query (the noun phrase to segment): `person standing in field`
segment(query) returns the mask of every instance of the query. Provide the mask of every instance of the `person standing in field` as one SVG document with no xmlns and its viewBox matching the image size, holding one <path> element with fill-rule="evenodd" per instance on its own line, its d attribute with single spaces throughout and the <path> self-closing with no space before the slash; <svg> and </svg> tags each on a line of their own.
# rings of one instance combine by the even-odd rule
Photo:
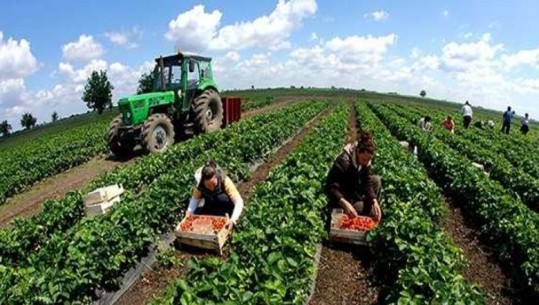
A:
<svg viewBox="0 0 539 305">
<path fill-rule="evenodd" d="M 530 114 L 526 113 L 524 118 L 523 119 L 521 123 L 521 131 L 525 136 L 529 131 L 529 115 Z"/>
<path fill-rule="evenodd" d="M 471 106 L 468 101 L 466 101 L 461 110 L 461 112 L 463 119 L 463 124 L 465 129 L 468 129 L 471 123 L 472 119 L 473 111 Z"/>
<path fill-rule="evenodd" d="M 515 114 L 514 110 L 513 112 L 510 106 L 509 106 L 505 112 L 503 114 L 503 120 L 501 132 L 507 134 L 509 134 L 510 130 L 510 127 L 513 116 Z"/>
<path fill-rule="evenodd" d="M 455 126 L 455 122 L 453 120 L 451 116 L 447 116 L 447 118 L 443 121 L 442 125 L 444 129 L 448 130 L 449 132 L 454 133 Z"/>
</svg>

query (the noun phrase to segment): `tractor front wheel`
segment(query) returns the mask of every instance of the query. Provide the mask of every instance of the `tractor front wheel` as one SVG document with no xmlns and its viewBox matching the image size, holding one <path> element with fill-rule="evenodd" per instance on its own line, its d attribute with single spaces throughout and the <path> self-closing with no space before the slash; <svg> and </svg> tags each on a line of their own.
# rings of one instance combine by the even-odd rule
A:
<svg viewBox="0 0 539 305">
<path fill-rule="evenodd" d="M 160 153 L 165 151 L 169 147 L 173 145 L 174 141 L 174 127 L 169 117 L 164 114 L 158 113 L 150 116 L 145 122 L 141 133 L 142 147 L 147 151 L 151 153 Z"/>
<path fill-rule="evenodd" d="M 119 130 L 122 125 L 123 127 L 123 122 L 122 115 L 117 115 L 110 124 L 109 129 L 107 135 L 107 139 L 110 151 L 117 157 L 122 158 L 127 157 L 131 154 L 133 150 L 135 145 L 133 141 L 125 140 L 120 139 Z"/>
<path fill-rule="evenodd" d="M 214 89 L 206 89 L 196 98 L 193 105 L 194 119 L 195 126 L 198 133 L 210 133 L 220 129 L 223 121 L 223 108 L 220 96 Z"/>
</svg>

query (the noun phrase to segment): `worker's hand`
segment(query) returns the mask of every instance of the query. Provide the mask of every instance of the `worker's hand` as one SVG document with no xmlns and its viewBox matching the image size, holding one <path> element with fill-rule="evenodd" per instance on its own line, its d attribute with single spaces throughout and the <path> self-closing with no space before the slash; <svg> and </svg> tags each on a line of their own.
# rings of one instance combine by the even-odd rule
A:
<svg viewBox="0 0 539 305">
<path fill-rule="evenodd" d="M 341 204 L 346 214 L 351 217 L 357 217 L 358 215 L 357 211 L 355 209 L 352 204 L 343 198 L 341 200 Z"/>
<path fill-rule="evenodd" d="M 373 207 L 374 217 L 377 222 L 379 222 L 381 220 L 381 216 L 382 216 L 380 207 L 378 201 L 375 199 L 373 202 Z"/>
<path fill-rule="evenodd" d="M 225 225 L 226 229 L 228 230 L 232 230 L 234 226 L 234 222 L 229 219 Z"/>
<path fill-rule="evenodd" d="M 193 214 L 194 213 L 188 211 L 185 213 L 185 217 L 187 218 L 192 216 Z"/>
</svg>

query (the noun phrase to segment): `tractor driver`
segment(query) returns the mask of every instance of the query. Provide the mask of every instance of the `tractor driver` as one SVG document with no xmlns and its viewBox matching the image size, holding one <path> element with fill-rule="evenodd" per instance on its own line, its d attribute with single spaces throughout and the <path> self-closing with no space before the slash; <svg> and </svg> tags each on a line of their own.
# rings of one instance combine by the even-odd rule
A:
<svg viewBox="0 0 539 305">
<path fill-rule="evenodd" d="M 195 214 L 200 214 L 220 216 L 232 215 L 226 225 L 230 230 L 236 224 L 242 212 L 244 204 L 243 199 L 232 181 L 214 161 L 210 160 L 200 169 L 195 173 L 195 177 L 197 184 L 193 191 L 186 214 L 188 216 Z"/>
<path fill-rule="evenodd" d="M 352 217 L 360 215 L 364 215 L 372 217 L 378 222 L 381 217 L 381 212 L 379 204 L 381 187 L 381 180 L 379 176 L 371 174 L 371 161 L 374 155 L 375 149 L 372 136 L 369 132 L 362 132 L 358 142 L 348 144 L 344 148 L 342 152 L 335 161 L 327 177 L 325 190 L 330 200 L 330 216 L 332 208 L 343 208 L 344 212 Z"/>
</svg>

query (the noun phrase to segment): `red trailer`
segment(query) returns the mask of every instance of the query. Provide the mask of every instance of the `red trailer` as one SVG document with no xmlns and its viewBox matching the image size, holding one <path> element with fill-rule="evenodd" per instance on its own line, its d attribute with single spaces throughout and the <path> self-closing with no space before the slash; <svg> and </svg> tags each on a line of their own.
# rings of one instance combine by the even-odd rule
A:
<svg viewBox="0 0 539 305">
<path fill-rule="evenodd" d="M 227 126 L 234 122 L 239 121 L 241 118 L 241 99 L 238 97 L 222 97 L 222 101 L 224 114 L 223 127 Z"/>
</svg>

